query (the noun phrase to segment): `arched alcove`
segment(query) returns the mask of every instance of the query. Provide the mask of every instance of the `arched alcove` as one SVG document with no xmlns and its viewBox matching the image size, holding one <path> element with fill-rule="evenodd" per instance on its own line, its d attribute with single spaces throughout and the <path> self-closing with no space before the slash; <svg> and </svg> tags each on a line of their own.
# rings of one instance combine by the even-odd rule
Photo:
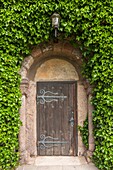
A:
<svg viewBox="0 0 113 170">
<path fill-rule="evenodd" d="M 58 59 L 54 58 L 55 59 L 50 59 L 42 63 L 38 69 L 37 69 L 34 79 L 34 81 L 58 81 L 75 80 L 79 80 L 79 78 L 74 66 L 68 62 L 62 59 Z"/>
<path fill-rule="evenodd" d="M 33 156 L 38 156 L 37 149 L 37 118 L 38 120 L 37 113 L 37 82 L 41 82 L 52 81 L 56 82 L 71 81 L 76 82 L 76 122 L 76 126 L 80 125 L 82 126 L 87 114 L 89 115 L 90 127 L 90 136 L 89 141 L 90 145 L 90 149 L 91 151 L 94 146 L 94 142 L 92 134 L 92 122 L 90 121 L 92 118 L 91 116 L 92 108 L 91 104 L 89 102 L 88 94 L 85 88 L 87 84 L 86 82 L 84 87 L 84 79 L 82 77 L 81 73 L 82 59 L 81 61 L 82 56 L 79 49 L 78 48 L 74 48 L 69 42 L 59 42 L 58 44 L 54 44 L 40 45 L 34 48 L 30 56 L 26 57 L 24 61 L 23 62 L 20 73 L 22 78 L 21 88 L 22 92 L 22 106 L 20 112 L 20 116 L 23 123 L 23 126 L 21 127 L 19 140 L 20 138 L 20 143 L 21 161 L 25 163 L 25 162 L 29 162 L 29 159 Z M 83 155 L 85 148 L 82 142 L 82 140 L 79 132 L 77 132 L 76 137 L 76 143 L 77 151 L 76 155 Z"/>
</svg>

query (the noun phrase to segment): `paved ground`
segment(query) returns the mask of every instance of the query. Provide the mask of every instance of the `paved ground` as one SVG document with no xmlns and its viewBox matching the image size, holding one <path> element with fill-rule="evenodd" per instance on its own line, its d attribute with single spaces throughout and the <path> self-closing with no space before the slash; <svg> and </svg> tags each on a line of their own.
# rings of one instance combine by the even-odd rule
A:
<svg viewBox="0 0 113 170">
<path fill-rule="evenodd" d="M 16 170 L 99 170 L 92 164 L 88 164 L 85 159 L 84 157 L 36 157 L 38 158 L 34 158 L 30 160 L 29 164 L 32 164 L 30 165 L 24 165 L 17 168 Z"/>
<path fill-rule="evenodd" d="M 17 169 L 18 170 L 99 170 L 93 165 L 84 165 L 70 166 L 39 166 L 39 167 L 31 165 L 24 165 L 26 166 L 22 166 Z"/>
</svg>

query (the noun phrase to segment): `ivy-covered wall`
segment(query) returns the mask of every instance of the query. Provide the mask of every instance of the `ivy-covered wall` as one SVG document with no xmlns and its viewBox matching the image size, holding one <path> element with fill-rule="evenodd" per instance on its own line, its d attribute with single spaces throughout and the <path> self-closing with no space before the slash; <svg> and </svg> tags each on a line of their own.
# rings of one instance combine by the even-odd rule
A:
<svg viewBox="0 0 113 170">
<path fill-rule="evenodd" d="M 21 93 L 19 88 L 21 79 L 18 73 L 22 62 L 23 58 L 29 54 L 32 46 L 44 41 L 49 41 L 52 36 L 51 20 L 50 17 L 55 11 L 59 13 L 61 17 L 61 20 L 59 32 L 68 37 L 73 37 L 73 43 L 77 41 L 79 42 L 81 50 L 83 54 L 84 66 L 83 73 L 86 78 L 89 79 L 90 83 L 94 85 L 93 98 L 92 102 L 95 108 L 93 115 L 95 145 L 93 160 L 99 169 L 106 170 L 113 170 L 113 0 L 63 0 L 23 0 L 1 0 L 0 5 L 1 5 L 0 34 L 0 44 L 1 48 L 0 55 L 0 169 L 6 170 L 11 169 L 17 165 L 19 159 L 18 148 L 18 136 L 20 124 L 19 113 Z"/>
</svg>

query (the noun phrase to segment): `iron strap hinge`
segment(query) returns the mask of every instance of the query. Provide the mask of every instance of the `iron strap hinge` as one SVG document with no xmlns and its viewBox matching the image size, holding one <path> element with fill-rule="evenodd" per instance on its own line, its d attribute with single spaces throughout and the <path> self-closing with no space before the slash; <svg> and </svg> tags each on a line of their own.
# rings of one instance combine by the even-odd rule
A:
<svg viewBox="0 0 113 170">
<path fill-rule="evenodd" d="M 50 136 L 45 137 L 47 136 L 44 135 L 41 135 L 40 138 L 42 140 L 38 141 L 39 148 L 41 149 L 50 148 L 54 146 L 58 146 L 60 144 L 67 144 L 70 142 L 66 141 L 58 141 L 58 138 L 54 138 Z M 48 141 L 49 140 L 51 141 Z M 52 142 L 52 140 L 53 140 L 53 141 Z"/>
<path fill-rule="evenodd" d="M 58 93 L 54 93 L 50 91 L 46 91 L 43 89 L 41 89 L 40 92 L 41 95 L 37 95 L 37 103 L 44 104 L 47 102 L 48 103 L 49 102 L 58 101 L 58 99 L 61 99 L 63 102 L 65 98 L 66 99 L 68 97 L 63 95 L 65 94 L 58 95 Z"/>
</svg>

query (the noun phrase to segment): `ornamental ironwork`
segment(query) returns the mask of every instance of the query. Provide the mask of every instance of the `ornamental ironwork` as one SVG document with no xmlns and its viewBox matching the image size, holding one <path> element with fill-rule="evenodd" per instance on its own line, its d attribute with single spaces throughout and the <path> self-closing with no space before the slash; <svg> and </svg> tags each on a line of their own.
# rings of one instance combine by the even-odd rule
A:
<svg viewBox="0 0 113 170">
<path fill-rule="evenodd" d="M 40 92 L 41 95 L 37 95 L 37 103 L 44 104 L 47 102 L 59 101 L 57 100 L 60 99 L 63 101 L 65 101 L 63 100 L 67 98 L 67 96 L 64 96 L 63 92 L 61 95 L 58 95 L 58 93 L 54 93 L 50 91 L 46 91 L 43 89 L 41 89 Z"/>
<path fill-rule="evenodd" d="M 50 136 L 46 136 L 42 134 L 40 136 L 40 141 L 38 141 L 38 148 L 43 149 L 48 149 L 52 147 L 58 146 L 60 144 L 67 144 L 70 142 L 64 141 L 59 141 L 59 139 L 58 138 L 54 138 Z"/>
</svg>

